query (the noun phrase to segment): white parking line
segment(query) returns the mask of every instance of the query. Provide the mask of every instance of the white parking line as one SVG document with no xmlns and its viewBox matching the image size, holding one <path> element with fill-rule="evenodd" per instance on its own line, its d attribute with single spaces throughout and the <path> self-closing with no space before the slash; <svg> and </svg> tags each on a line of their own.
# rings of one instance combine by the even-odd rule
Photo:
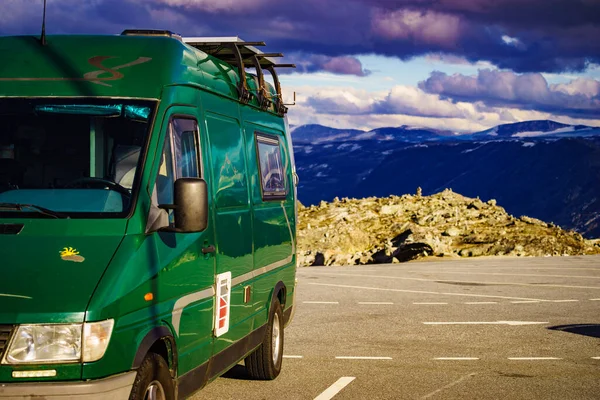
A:
<svg viewBox="0 0 600 400">
<path fill-rule="evenodd" d="M 428 294 L 451 296 L 476 297 L 485 298 L 505 299 L 512 300 L 534 300 L 542 302 L 543 301 L 550 301 L 546 300 L 533 298 L 513 297 L 493 295 L 474 294 L 466 293 L 424 291 L 398 289 L 388 288 L 366 287 L 362 286 L 346 285 L 337 284 L 317 283 L 312 282 L 306 284 L 311 285 L 343 288 L 385 291 L 398 292 L 405 293 Z"/>
<path fill-rule="evenodd" d="M 591 357 L 591 358 L 596 360 L 600 360 L 600 357 Z"/>
<path fill-rule="evenodd" d="M 471 373 L 469 374 L 464 376 L 432 392 L 420 398 L 423 400 L 423 399 L 427 399 L 435 395 L 444 390 L 452 387 L 463 381 L 476 375 L 478 374 L 476 373 Z"/>
<path fill-rule="evenodd" d="M 283 355 L 283 358 L 290 359 L 301 359 L 304 357 L 300 355 Z"/>
<path fill-rule="evenodd" d="M 381 357 L 361 356 L 337 356 L 334 358 L 338 359 L 349 360 L 392 360 L 392 357 Z"/>
<path fill-rule="evenodd" d="M 455 280 L 446 280 L 422 278 L 405 277 L 384 275 L 383 276 L 377 275 L 354 274 L 346 273 L 335 273 L 319 272 L 314 275 L 333 275 L 336 277 L 343 276 L 367 278 L 408 280 L 438 283 L 451 283 L 492 285 L 513 286 L 542 287 L 570 288 L 583 289 L 593 289 L 600 290 L 600 286 L 587 286 L 571 285 L 549 284 L 535 284 L 516 282 L 479 281 Z"/>
<path fill-rule="evenodd" d="M 510 303 L 517 304 L 525 304 L 540 303 L 540 301 L 532 300 L 529 300 L 525 301 L 510 301 Z"/>
<path fill-rule="evenodd" d="M 539 270 L 558 270 L 562 271 L 579 270 L 583 270 L 600 271 L 600 268 L 584 267 L 550 267 L 538 266 L 528 267 L 522 266 L 516 267 L 512 266 L 492 265 L 488 263 L 486 266 L 493 268 L 495 270 L 505 270 L 518 269 L 519 271 L 530 270 L 534 271 Z M 452 270 L 458 272 L 463 272 L 468 273 L 476 271 L 484 265 L 476 265 L 470 266 L 464 265 L 459 267 L 450 265 L 444 266 L 439 265 L 435 267 L 434 271 L 428 271 L 424 265 L 423 270 L 417 271 L 408 271 L 402 270 L 402 272 L 426 272 L 430 273 L 435 272 L 442 272 L 441 269 L 445 269 Z M 434 267 L 430 266 L 432 269 Z"/>
<path fill-rule="evenodd" d="M 315 400 L 329 400 L 331 399 L 356 378 L 354 377 L 343 377 L 339 379 L 332 385 L 314 399 Z"/>
<path fill-rule="evenodd" d="M 358 302 L 358 304 L 363 305 L 392 305 L 395 303 L 391 302 Z"/>
<path fill-rule="evenodd" d="M 513 276 L 536 277 L 550 277 L 563 278 L 586 279 L 600 279 L 600 276 L 583 276 L 561 275 L 532 274 L 513 273 L 515 274 L 507 273 L 501 273 L 493 272 L 495 273 L 477 272 L 472 270 L 466 271 L 439 271 L 439 270 L 435 273 L 446 274 L 451 274 L 474 275 L 480 275 L 503 276 Z M 406 271 L 412 273 L 420 273 L 427 272 L 429 271 Z"/>
<path fill-rule="evenodd" d="M 580 301 L 579 300 L 573 299 L 567 299 L 563 300 L 552 300 L 552 302 L 559 303 L 576 302 Z"/>
<path fill-rule="evenodd" d="M 500 325 L 519 326 L 532 325 L 547 324 L 550 322 L 525 321 L 462 321 L 458 322 L 422 322 L 423 324 L 428 325 Z"/>
<path fill-rule="evenodd" d="M 304 304 L 339 304 L 339 302 L 335 301 L 303 301 Z"/>
<path fill-rule="evenodd" d="M 588 299 L 591 301 L 600 301 L 600 298 L 594 298 L 592 299 Z"/>
<path fill-rule="evenodd" d="M 449 303 L 445 302 L 414 302 L 411 304 L 416 305 L 446 305 Z"/>
<path fill-rule="evenodd" d="M 433 360 L 448 361 L 470 361 L 479 360 L 479 358 L 475 357 L 436 357 L 438 358 L 433 358 Z"/>
<path fill-rule="evenodd" d="M 553 357 L 509 357 L 508 360 L 521 361 L 529 361 L 548 360 L 560 360 L 563 358 Z"/>
<path fill-rule="evenodd" d="M 466 302 L 463 304 L 472 305 L 479 305 L 494 304 L 498 304 L 498 302 Z"/>
</svg>

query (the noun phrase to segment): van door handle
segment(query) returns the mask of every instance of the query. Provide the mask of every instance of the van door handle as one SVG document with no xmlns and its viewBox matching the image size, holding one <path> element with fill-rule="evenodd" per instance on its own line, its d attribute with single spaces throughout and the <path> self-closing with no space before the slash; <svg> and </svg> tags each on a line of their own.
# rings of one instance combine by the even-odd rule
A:
<svg viewBox="0 0 600 400">
<path fill-rule="evenodd" d="M 214 253 L 216 250 L 214 245 L 210 245 L 210 246 L 202 248 L 202 253 L 205 254 Z"/>
</svg>

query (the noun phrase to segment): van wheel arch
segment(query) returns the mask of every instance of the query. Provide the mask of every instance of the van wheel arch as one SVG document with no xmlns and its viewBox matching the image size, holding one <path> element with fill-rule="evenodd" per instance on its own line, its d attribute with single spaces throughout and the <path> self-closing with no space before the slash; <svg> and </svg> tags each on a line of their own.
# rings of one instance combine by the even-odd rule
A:
<svg viewBox="0 0 600 400">
<path fill-rule="evenodd" d="M 271 297 L 269 312 L 272 307 L 273 307 L 274 303 L 275 300 L 279 300 L 280 305 L 281 303 L 282 311 L 285 307 L 286 303 L 287 292 L 287 288 L 283 282 L 279 281 L 275 286 Z"/>
<path fill-rule="evenodd" d="M 178 358 L 175 340 L 170 330 L 165 326 L 158 326 L 153 328 L 148 332 L 140 343 L 132 365 L 132 369 L 138 369 L 148 354 L 153 353 L 157 354 L 163 357 L 168 365 L 172 377 L 175 378 L 177 374 Z"/>
</svg>

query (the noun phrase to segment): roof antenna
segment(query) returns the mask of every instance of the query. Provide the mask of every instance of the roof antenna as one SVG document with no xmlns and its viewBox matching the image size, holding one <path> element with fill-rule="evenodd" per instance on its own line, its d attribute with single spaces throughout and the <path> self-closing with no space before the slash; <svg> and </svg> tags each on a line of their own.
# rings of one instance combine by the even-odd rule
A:
<svg viewBox="0 0 600 400">
<path fill-rule="evenodd" d="M 43 19 L 42 26 L 41 39 L 41 44 L 44 46 L 46 46 L 47 42 L 46 41 L 46 34 L 45 30 L 46 16 L 46 1 L 48 0 L 44 0 Z"/>
</svg>

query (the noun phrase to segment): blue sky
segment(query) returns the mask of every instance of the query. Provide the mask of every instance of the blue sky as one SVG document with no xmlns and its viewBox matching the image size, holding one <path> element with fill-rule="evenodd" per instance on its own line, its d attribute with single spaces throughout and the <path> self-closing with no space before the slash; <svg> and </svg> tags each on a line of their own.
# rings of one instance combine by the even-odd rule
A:
<svg viewBox="0 0 600 400">
<path fill-rule="evenodd" d="M 369 129 L 385 126 L 413 125 L 462 132 L 482 130 L 500 124 L 536 119 L 551 119 L 562 122 L 600 126 L 600 1 L 596 0 L 87 0 L 48 0 L 47 30 L 49 34 L 82 33 L 116 34 L 127 28 L 169 29 L 185 36 L 239 36 L 247 40 L 267 41 L 266 52 L 285 52 L 285 62 L 295 62 L 299 69 L 280 77 L 289 101 L 293 92 L 297 92 L 297 104 L 289 110 L 291 124 L 318 123 L 335 127 Z M 42 0 L 0 0 L 0 34 L 37 34 L 40 28 Z"/>
</svg>

